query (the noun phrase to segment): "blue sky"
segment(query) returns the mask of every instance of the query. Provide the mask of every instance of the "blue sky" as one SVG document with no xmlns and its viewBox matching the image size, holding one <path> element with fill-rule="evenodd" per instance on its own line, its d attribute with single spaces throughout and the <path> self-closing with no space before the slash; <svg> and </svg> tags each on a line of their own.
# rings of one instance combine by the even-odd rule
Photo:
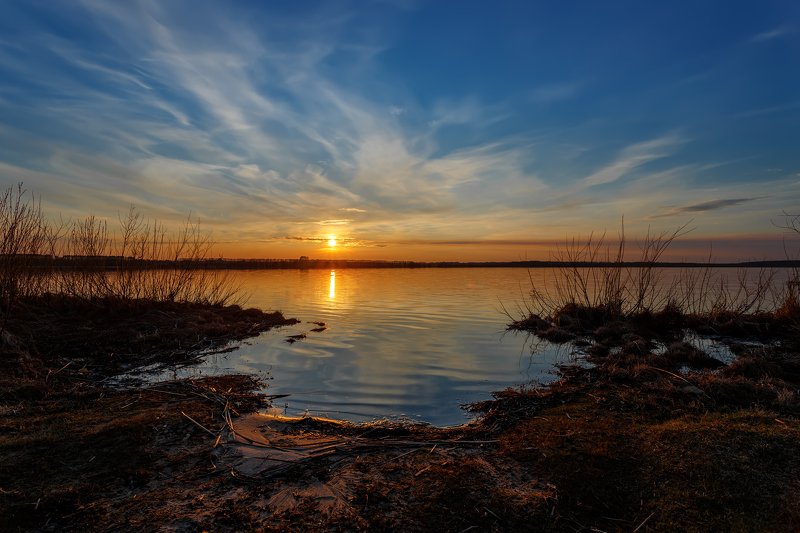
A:
<svg viewBox="0 0 800 533">
<path fill-rule="evenodd" d="M 0 1 L 0 175 L 7 186 L 20 181 L 41 195 L 48 211 L 69 217 L 92 213 L 113 219 L 132 204 L 169 224 L 191 213 L 212 232 L 226 256 L 322 255 L 329 234 L 339 237 L 341 256 L 399 259 L 515 259 L 539 256 L 554 239 L 606 229 L 615 233 L 623 214 L 629 234 L 690 223 L 694 229 L 686 255 L 712 241 L 720 258 L 780 257 L 781 232 L 774 227 L 783 211 L 797 212 L 800 196 L 800 3 L 791 1 L 726 2 L 470 2 L 385 0 L 372 2 L 48 1 Z"/>
</svg>

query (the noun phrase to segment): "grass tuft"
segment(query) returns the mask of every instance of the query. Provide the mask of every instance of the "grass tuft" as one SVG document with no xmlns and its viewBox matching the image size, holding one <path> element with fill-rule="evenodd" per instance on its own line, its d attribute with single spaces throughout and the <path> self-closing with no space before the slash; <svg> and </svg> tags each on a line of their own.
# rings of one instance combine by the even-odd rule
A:
<svg viewBox="0 0 800 533">
<path fill-rule="evenodd" d="M 120 217 L 118 233 L 110 231 L 108 222 L 92 215 L 77 220 L 53 222 L 42 210 L 40 198 L 19 184 L 0 193 L 0 334 L 4 330 L 10 315 L 24 300 L 48 295 L 65 296 L 89 300 L 118 301 L 123 305 L 147 302 L 174 302 L 218 306 L 240 302 L 240 292 L 228 272 L 199 268 L 212 252 L 213 243 L 197 222 L 190 218 L 176 231 L 168 231 L 164 225 L 156 221 L 148 221 L 132 206 L 126 216 Z"/>
</svg>

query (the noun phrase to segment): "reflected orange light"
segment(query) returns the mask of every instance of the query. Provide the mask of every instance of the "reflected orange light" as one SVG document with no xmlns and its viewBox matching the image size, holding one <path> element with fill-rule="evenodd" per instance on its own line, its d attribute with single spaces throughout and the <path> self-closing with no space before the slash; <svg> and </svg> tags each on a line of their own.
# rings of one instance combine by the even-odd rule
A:
<svg viewBox="0 0 800 533">
<path fill-rule="evenodd" d="M 329 295 L 328 295 L 331 300 L 335 299 L 335 285 L 336 281 L 335 276 L 335 272 L 333 269 L 330 273 L 329 290 Z"/>
</svg>

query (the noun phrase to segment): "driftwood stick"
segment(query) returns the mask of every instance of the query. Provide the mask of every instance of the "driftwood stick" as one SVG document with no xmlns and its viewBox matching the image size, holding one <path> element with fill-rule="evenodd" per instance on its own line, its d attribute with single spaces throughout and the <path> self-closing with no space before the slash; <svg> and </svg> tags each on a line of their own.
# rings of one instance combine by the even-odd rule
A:
<svg viewBox="0 0 800 533">
<path fill-rule="evenodd" d="M 181 413 L 184 416 L 200 428 L 202 429 L 208 433 L 213 437 L 217 436 L 211 431 L 184 412 L 182 410 Z"/>
<path fill-rule="evenodd" d="M 685 378 L 679 375 L 663 369 L 653 366 L 649 366 L 651 369 L 659 371 L 674 377 L 681 380 L 690 385 L 698 388 L 696 384 Z M 711 398 L 706 392 L 701 389 L 700 390 L 704 396 Z"/>
<path fill-rule="evenodd" d="M 145 389 L 149 391 L 156 392 L 171 395 L 185 397 L 186 395 L 184 394 L 173 392 L 168 391 L 160 389 L 151 388 Z"/>
<path fill-rule="evenodd" d="M 642 521 L 633 531 L 633 533 L 635 533 L 639 531 L 645 524 L 655 513 L 653 512 Z"/>
</svg>

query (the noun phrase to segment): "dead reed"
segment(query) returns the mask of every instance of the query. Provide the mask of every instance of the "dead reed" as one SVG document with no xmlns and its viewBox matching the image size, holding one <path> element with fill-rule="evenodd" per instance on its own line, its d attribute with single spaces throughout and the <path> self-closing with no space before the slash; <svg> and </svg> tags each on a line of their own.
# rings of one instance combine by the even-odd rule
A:
<svg viewBox="0 0 800 533">
<path fill-rule="evenodd" d="M 54 222 L 43 214 L 40 199 L 20 184 L 0 192 L 0 311 L 2 315 L 1 332 L 10 309 L 22 298 L 53 294 L 89 299 L 183 302 L 216 305 L 236 303 L 240 293 L 228 272 L 199 268 L 200 263 L 209 258 L 213 244 L 207 233 L 201 230 L 199 223 L 190 218 L 176 231 L 169 231 L 162 223 L 148 221 L 133 207 L 119 221 L 119 233 L 109 231 L 108 222 L 91 215 L 78 220 Z M 56 267 L 56 258 L 69 258 L 74 261 L 75 268 Z"/>
<path fill-rule="evenodd" d="M 574 238 L 568 241 L 553 254 L 553 260 L 570 265 L 551 271 L 551 276 L 539 282 L 530 274 L 530 292 L 518 308 L 517 317 L 507 313 L 517 326 L 531 325 L 539 319 L 558 324 L 560 317 L 582 316 L 595 325 L 616 320 L 627 320 L 644 315 L 673 314 L 698 318 L 712 318 L 722 316 L 742 316 L 756 313 L 774 313 L 796 299 L 797 275 L 791 276 L 788 283 L 778 275 L 779 271 L 769 268 L 751 268 L 725 269 L 715 268 L 710 257 L 702 267 L 662 268 L 658 263 L 674 241 L 689 232 L 686 225 L 658 233 L 649 232 L 643 237 L 632 241 L 638 248 L 638 254 L 630 254 L 631 241 L 626 237 L 623 224 L 616 240 L 608 241 L 605 233 L 598 237 L 593 233 L 584 239 Z M 800 228 L 800 222 L 794 218 L 795 232 Z"/>
<path fill-rule="evenodd" d="M 177 231 L 171 232 L 162 224 L 156 221 L 147 221 L 139 211 L 132 207 L 125 217 L 119 217 L 119 235 L 110 236 L 106 223 L 92 216 L 72 222 L 65 244 L 66 252 L 61 255 L 83 258 L 113 258 L 113 268 L 59 269 L 55 274 L 56 292 L 84 298 L 116 298 L 128 300 L 143 300 L 198 303 L 213 305 L 236 303 L 238 291 L 229 272 L 200 268 L 200 264 L 209 257 L 213 246 L 208 234 L 201 230 L 199 223 L 188 218 Z"/>
</svg>

